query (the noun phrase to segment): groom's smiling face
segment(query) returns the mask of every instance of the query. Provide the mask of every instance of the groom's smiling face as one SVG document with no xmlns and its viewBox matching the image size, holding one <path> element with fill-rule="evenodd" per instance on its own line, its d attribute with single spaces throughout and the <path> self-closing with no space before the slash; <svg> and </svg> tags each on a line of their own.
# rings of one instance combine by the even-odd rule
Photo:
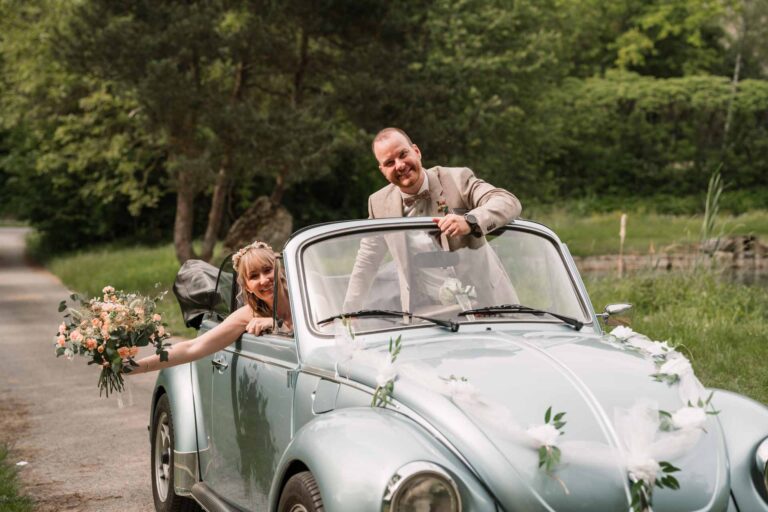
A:
<svg viewBox="0 0 768 512">
<path fill-rule="evenodd" d="M 401 189 L 404 193 L 413 194 L 418 193 L 423 181 L 423 173 L 420 150 L 416 145 L 411 143 L 400 133 L 394 132 L 375 142 L 373 150 L 381 171 L 388 181 Z"/>
</svg>

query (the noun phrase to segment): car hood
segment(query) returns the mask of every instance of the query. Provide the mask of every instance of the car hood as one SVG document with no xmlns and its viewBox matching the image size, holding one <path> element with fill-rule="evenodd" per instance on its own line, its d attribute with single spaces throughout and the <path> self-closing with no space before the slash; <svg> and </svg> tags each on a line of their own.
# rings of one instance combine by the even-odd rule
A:
<svg viewBox="0 0 768 512">
<path fill-rule="evenodd" d="M 626 510 L 630 498 L 625 459 L 625 442 L 616 427 L 616 415 L 642 401 L 666 411 L 675 411 L 684 405 L 676 387 L 655 381 L 650 375 L 656 371 L 652 362 L 635 352 L 626 350 L 595 335 L 561 331 L 529 332 L 524 335 L 500 332 L 464 333 L 418 338 L 415 334 L 405 341 L 397 363 L 398 376 L 394 390 L 395 403 L 407 414 L 416 415 L 440 433 L 445 443 L 452 445 L 490 489 L 506 510 Z M 667 511 L 726 510 L 729 488 L 725 448 L 717 419 L 710 416 L 694 447 L 671 461 L 682 470 L 677 474 L 680 490 L 657 489 L 654 493 L 654 508 Z M 538 452 L 517 434 L 544 422 L 545 411 L 551 406 L 553 412 L 564 412 L 566 424 L 557 442 L 562 451 L 562 462 L 551 476 L 538 468 Z M 335 359 L 331 370 L 374 388 L 382 369 L 373 355 L 386 353 L 386 347 L 358 351 Z M 460 399 L 444 394 L 434 382 L 447 382 L 451 379 L 471 384 L 474 395 Z"/>
</svg>

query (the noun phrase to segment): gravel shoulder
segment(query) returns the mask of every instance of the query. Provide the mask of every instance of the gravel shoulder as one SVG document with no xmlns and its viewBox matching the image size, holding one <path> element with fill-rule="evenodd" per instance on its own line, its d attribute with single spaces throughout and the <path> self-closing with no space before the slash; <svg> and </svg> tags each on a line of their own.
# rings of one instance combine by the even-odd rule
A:
<svg viewBox="0 0 768 512">
<path fill-rule="evenodd" d="M 19 467 L 22 491 L 34 500 L 36 510 L 44 512 L 63 511 L 154 511 L 151 492 L 148 431 L 150 398 L 155 378 L 155 374 L 143 374 L 129 379 L 133 404 L 119 408 L 117 397 L 100 398 L 97 386 L 98 370 L 80 356 L 71 362 L 54 356 L 53 339 L 61 319 L 56 306 L 70 294 L 56 277 L 44 270 L 27 265 L 23 256 L 26 228 L 0 228 L 0 441 L 10 445 L 9 462 L 26 461 L 27 465 Z"/>
</svg>

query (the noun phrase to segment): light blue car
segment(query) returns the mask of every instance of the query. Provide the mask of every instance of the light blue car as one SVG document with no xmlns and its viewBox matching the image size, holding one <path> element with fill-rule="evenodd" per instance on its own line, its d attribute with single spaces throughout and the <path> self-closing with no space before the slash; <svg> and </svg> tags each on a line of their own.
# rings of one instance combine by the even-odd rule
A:
<svg viewBox="0 0 768 512">
<path fill-rule="evenodd" d="M 768 407 L 732 392 L 715 390 L 710 403 L 686 404 L 683 377 L 659 374 L 659 366 L 673 357 L 665 348 L 638 337 L 647 347 L 604 333 L 602 323 L 615 324 L 630 306 L 615 304 L 596 314 L 566 246 L 546 226 L 518 220 L 484 237 L 448 245 L 427 217 L 340 222 L 309 227 L 294 234 L 281 253 L 294 319 L 294 332 L 256 337 L 247 334 L 226 349 L 194 363 L 166 369 L 159 374 L 153 396 L 150 431 L 153 493 L 157 510 L 259 511 L 404 512 L 515 511 L 768 511 Z M 218 275 L 216 296 L 226 298 L 211 305 L 199 329 L 209 330 L 238 305 L 228 258 Z M 625 421 L 643 406 L 660 426 L 644 432 L 639 422 Z M 710 413 L 694 427 L 681 425 L 675 410 L 698 415 L 697 407 Z M 649 478 L 641 493 L 642 473 L 650 467 L 660 481 Z"/>
</svg>

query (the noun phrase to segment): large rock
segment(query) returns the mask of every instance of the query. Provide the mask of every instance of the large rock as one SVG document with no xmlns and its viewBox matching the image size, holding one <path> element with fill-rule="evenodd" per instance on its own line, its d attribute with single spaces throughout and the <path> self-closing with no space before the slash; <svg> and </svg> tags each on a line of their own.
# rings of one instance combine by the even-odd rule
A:
<svg viewBox="0 0 768 512">
<path fill-rule="evenodd" d="M 226 248 L 233 251 L 251 243 L 256 239 L 270 244 L 276 251 L 280 251 L 292 232 L 292 215 L 282 206 L 273 204 L 267 196 L 260 196 L 254 202 L 235 222 L 228 231 L 224 243 Z"/>
</svg>

